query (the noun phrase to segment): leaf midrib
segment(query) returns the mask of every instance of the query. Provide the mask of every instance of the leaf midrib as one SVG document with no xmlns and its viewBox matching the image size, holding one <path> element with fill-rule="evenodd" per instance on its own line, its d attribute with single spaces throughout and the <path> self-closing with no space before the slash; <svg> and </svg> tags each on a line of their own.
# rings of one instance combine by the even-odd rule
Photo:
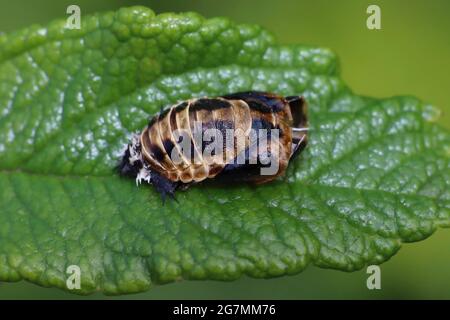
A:
<svg viewBox="0 0 450 320">
<path fill-rule="evenodd" d="M 448 201 L 427 195 L 412 193 L 394 192 L 385 190 L 364 188 L 349 187 L 345 186 L 328 185 L 328 184 L 312 182 L 305 180 L 301 181 L 285 182 L 291 186 L 294 184 L 301 184 L 304 188 L 313 187 L 343 190 L 349 190 L 361 192 L 372 192 L 380 194 L 380 193 L 395 196 L 406 196 L 423 198 L 423 199 Z M 30 172 L 22 169 L 10 170 L 0 169 L 0 174 L 12 175 L 21 174 L 45 178 L 68 179 L 100 179 L 102 180 L 117 177 L 117 179 L 129 183 L 133 183 L 133 179 L 128 179 L 122 178 L 113 174 L 109 175 L 78 175 L 70 173 L 71 174 L 42 173 Z M 283 181 L 279 180 L 273 183 L 284 183 Z M 184 193 L 189 191 L 180 191 Z M 255 186 L 255 188 L 259 188 L 259 186 Z M 264 186 L 260 187 L 264 189 Z"/>
</svg>

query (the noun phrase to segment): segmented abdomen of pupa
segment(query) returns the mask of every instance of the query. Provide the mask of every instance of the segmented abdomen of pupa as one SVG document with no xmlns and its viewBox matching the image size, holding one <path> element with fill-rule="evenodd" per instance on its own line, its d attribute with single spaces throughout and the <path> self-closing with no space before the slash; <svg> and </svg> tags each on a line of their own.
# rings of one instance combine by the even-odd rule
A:
<svg viewBox="0 0 450 320">
<path fill-rule="evenodd" d="M 278 129 L 278 135 L 276 152 L 271 153 L 279 163 L 277 174 L 269 176 L 254 176 L 255 182 L 260 183 L 269 181 L 284 173 L 289 161 L 292 151 L 292 132 L 291 127 L 293 120 L 288 102 L 282 97 L 276 95 L 251 92 L 236 94 L 215 98 L 204 98 L 188 100 L 172 106 L 162 111 L 153 118 L 141 134 L 141 146 L 144 159 L 151 168 L 172 181 L 180 181 L 184 183 L 198 182 L 208 178 L 214 178 L 228 165 L 235 163 L 238 156 L 250 150 L 260 153 L 260 148 L 253 149 L 249 148 L 252 132 L 258 134 L 258 129 L 264 129 L 268 132 L 272 129 Z M 211 134 L 217 132 L 222 136 L 222 147 L 218 153 L 211 151 Z M 267 150 L 271 152 L 271 141 L 267 141 Z M 190 149 L 181 148 L 188 144 L 184 141 L 189 141 Z"/>
</svg>

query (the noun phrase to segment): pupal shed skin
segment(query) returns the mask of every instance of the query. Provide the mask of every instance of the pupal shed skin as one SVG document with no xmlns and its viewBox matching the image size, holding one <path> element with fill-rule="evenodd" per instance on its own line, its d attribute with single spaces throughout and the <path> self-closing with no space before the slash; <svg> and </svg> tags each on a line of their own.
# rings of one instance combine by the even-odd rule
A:
<svg viewBox="0 0 450 320">
<path fill-rule="evenodd" d="M 184 189 L 195 183 L 211 178 L 229 182 L 250 182 L 256 184 L 267 183 L 284 174 L 291 159 L 304 149 L 307 143 L 307 105 L 303 97 L 299 96 L 284 97 L 266 92 L 251 91 L 230 94 L 214 98 L 191 99 L 169 107 L 156 114 L 140 134 L 133 135 L 118 166 L 119 173 L 124 176 L 135 178 L 137 184 L 145 182 L 154 186 L 164 199 L 166 195 L 173 197 L 176 188 Z M 227 137 L 227 132 L 232 131 L 231 145 L 225 144 L 225 139 L 219 154 L 212 152 L 205 152 L 208 148 L 208 142 L 195 140 L 196 133 L 201 133 L 202 138 L 209 128 Z M 263 151 L 265 156 L 272 155 L 278 162 L 277 171 L 272 174 L 261 174 L 261 169 L 268 166 L 263 160 Z M 264 129 L 264 136 L 254 136 L 259 147 L 262 137 L 267 138 L 267 149 L 251 148 L 249 144 L 251 132 L 256 132 L 260 129 Z M 190 143 L 190 152 L 186 155 L 180 147 L 181 138 L 176 132 L 184 132 Z M 274 129 L 278 131 L 278 137 L 270 136 Z M 175 162 L 173 155 L 179 156 Z M 270 152 L 272 148 L 278 152 Z M 277 144 L 272 146 L 271 141 Z"/>
</svg>

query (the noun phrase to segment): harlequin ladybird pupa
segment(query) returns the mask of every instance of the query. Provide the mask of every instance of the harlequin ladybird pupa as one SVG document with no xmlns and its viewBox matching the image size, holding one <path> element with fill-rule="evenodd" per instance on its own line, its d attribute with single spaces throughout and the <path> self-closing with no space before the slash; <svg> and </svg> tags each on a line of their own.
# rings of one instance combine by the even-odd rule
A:
<svg viewBox="0 0 450 320">
<path fill-rule="evenodd" d="M 144 181 L 151 184 L 162 194 L 163 198 L 167 195 L 172 196 L 177 188 L 186 188 L 192 184 L 211 178 L 227 181 L 241 181 L 259 184 L 269 182 L 284 174 L 290 160 L 306 147 L 307 141 L 307 106 L 303 97 L 299 96 L 284 97 L 271 93 L 251 91 L 237 93 L 211 98 L 190 99 L 164 109 L 153 117 L 141 133 L 133 135 L 118 167 L 119 173 L 124 176 L 135 178 L 138 185 Z"/>
</svg>

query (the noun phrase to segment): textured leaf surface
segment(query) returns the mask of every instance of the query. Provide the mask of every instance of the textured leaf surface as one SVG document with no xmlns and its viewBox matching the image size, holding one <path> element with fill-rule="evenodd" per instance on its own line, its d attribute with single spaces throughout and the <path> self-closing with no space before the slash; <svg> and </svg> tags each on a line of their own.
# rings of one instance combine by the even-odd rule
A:
<svg viewBox="0 0 450 320">
<path fill-rule="evenodd" d="M 330 50 L 301 46 L 279 46 L 269 33 L 256 26 L 237 25 L 226 19 L 205 19 L 193 13 L 154 15 L 148 8 L 136 7 L 84 18 L 81 31 L 64 29 L 64 21 L 57 21 L 45 27 L 35 26 L 0 37 L 0 281 L 14 281 L 24 279 L 43 285 L 65 288 L 67 265 L 81 266 L 81 294 L 99 290 L 112 294 L 142 291 L 154 285 L 181 279 L 235 279 L 244 274 L 255 277 L 269 277 L 298 273 L 310 264 L 349 271 L 387 260 L 406 242 L 423 240 L 438 227 L 450 225 L 450 133 L 436 125 L 437 110 L 411 97 L 398 97 L 382 100 L 357 96 L 348 89 L 339 77 L 336 58 Z M 177 194 L 178 202 L 162 203 L 151 187 L 136 188 L 134 181 L 119 179 L 112 170 L 131 133 L 142 128 L 149 117 L 165 105 L 195 96 L 214 95 L 249 89 L 268 90 L 287 95 L 303 93 L 309 103 L 311 131 L 309 147 L 291 165 L 287 176 L 279 181 L 255 188 L 247 186 L 233 187 L 199 186 Z"/>
</svg>

